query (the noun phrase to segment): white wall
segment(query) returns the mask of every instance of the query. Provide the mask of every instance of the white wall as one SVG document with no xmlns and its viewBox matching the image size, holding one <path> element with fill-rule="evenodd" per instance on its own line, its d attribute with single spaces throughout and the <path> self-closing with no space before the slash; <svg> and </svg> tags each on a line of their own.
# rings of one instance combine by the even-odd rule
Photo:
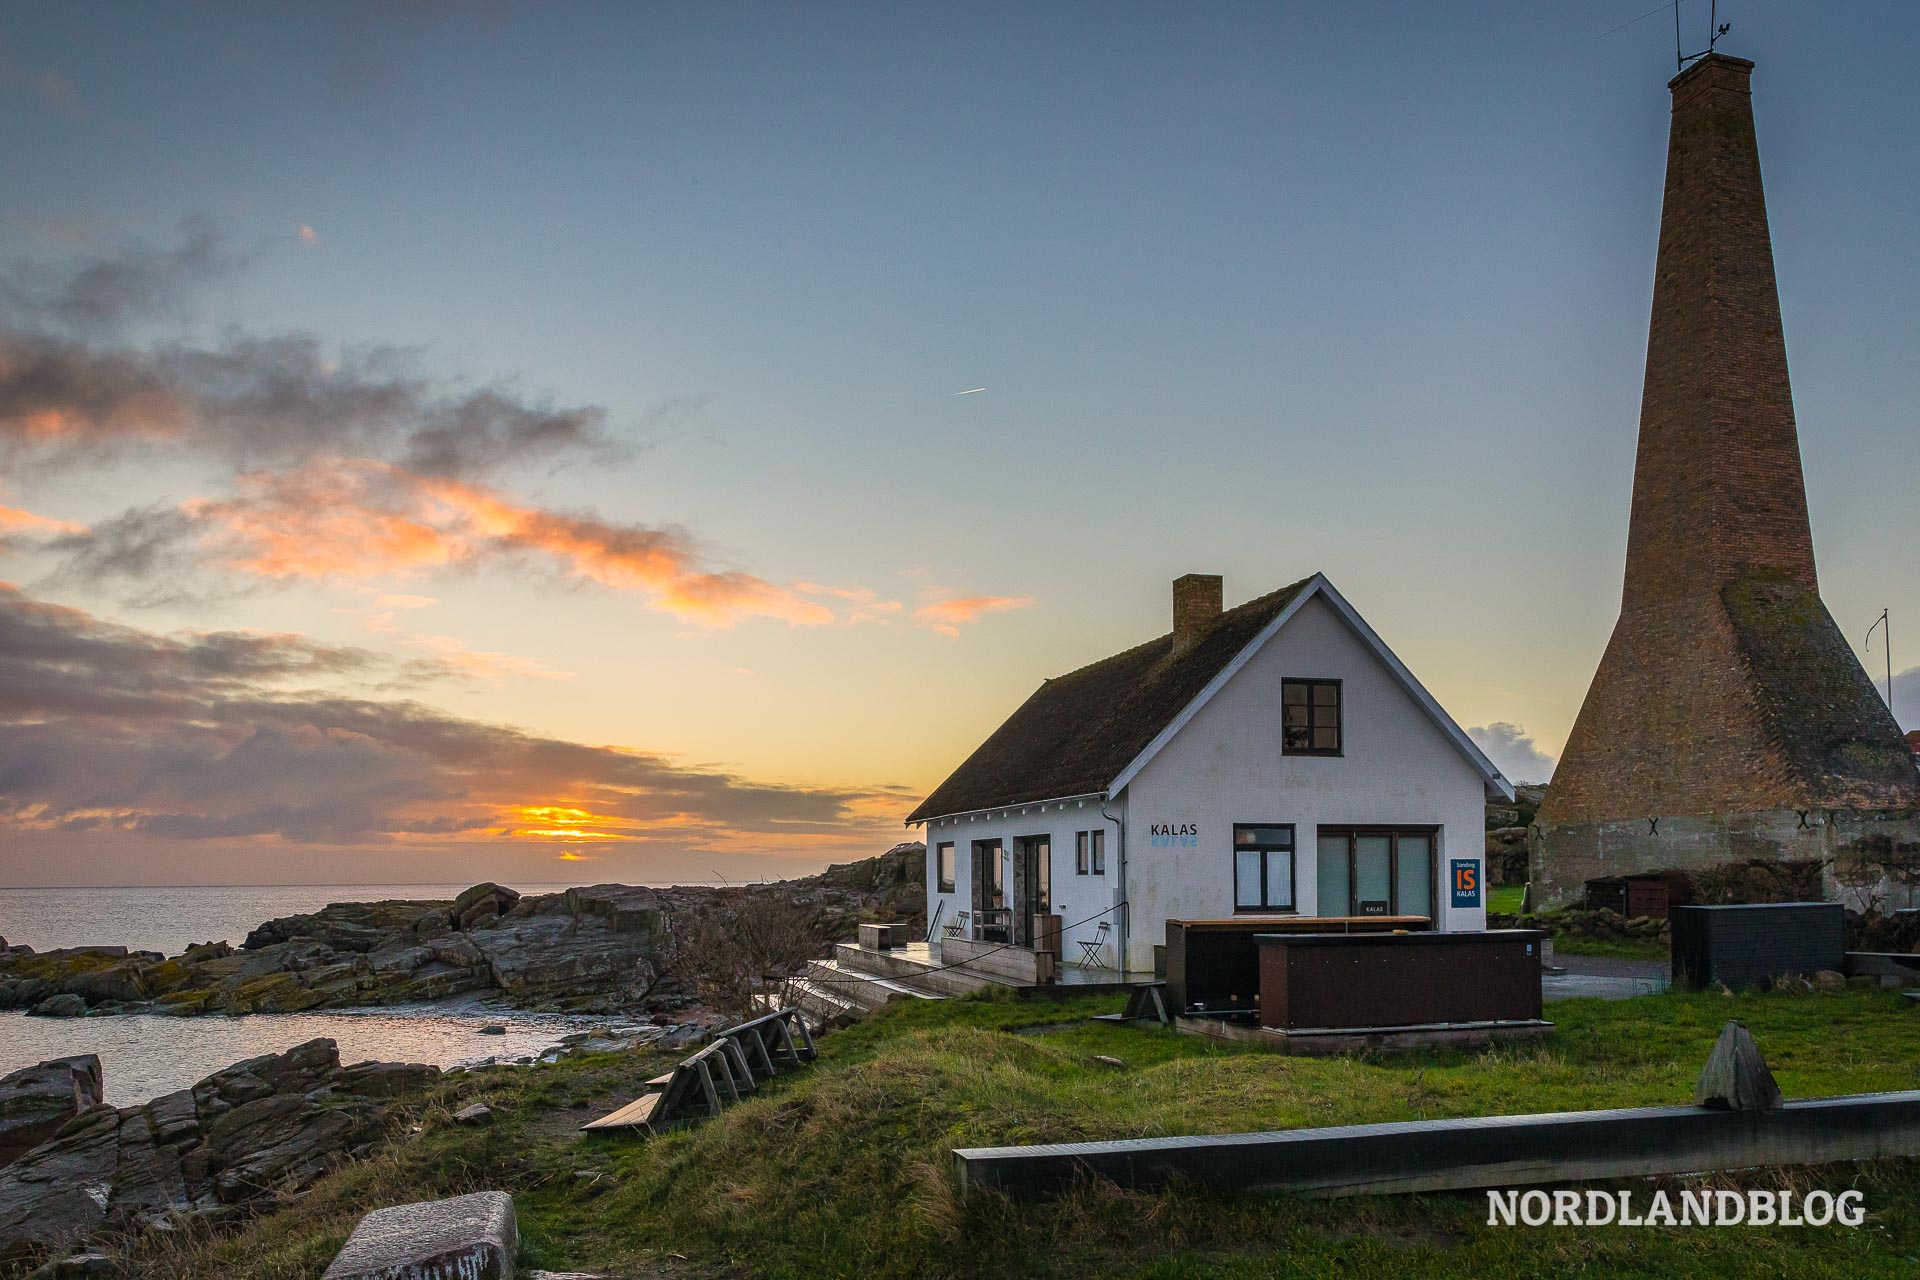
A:
<svg viewBox="0 0 1920 1280">
<path fill-rule="evenodd" d="M 971 910 L 973 842 L 999 838 L 1004 856 L 1012 856 L 1017 838 L 1046 835 L 1051 839 L 1052 907 L 1067 928 L 1062 944 L 1062 960 L 1076 964 L 1081 957 L 1078 939 L 1093 940 L 1099 919 L 1113 921 L 1107 952 L 1109 963 L 1117 963 L 1118 912 L 1111 910 L 1119 899 L 1118 829 L 1103 816 L 1097 800 L 1069 800 L 1018 806 L 983 817 L 936 820 L 928 824 L 922 837 L 927 847 L 927 875 L 929 919 L 939 912 L 942 926 L 936 929 L 936 940 L 957 911 Z M 1095 829 L 1106 829 L 1106 872 L 1102 877 L 1075 873 L 1075 833 Z M 955 886 L 952 893 L 938 893 L 936 846 L 949 840 L 955 844 Z M 1009 861 L 1006 881 L 1010 899 L 1014 879 Z M 1118 817 L 1122 807 L 1110 802 L 1106 807 Z"/>
<path fill-rule="evenodd" d="M 1129 892 L 1132 915 L 1127 968 L 1150 968 L 1153 944 L 1164 942 L 1167 918 L 1222 918 L 1234 915 L 1232 825 L 1238 821 L 1294 824 L 1298 915 L 1318 912 L 1314 851 L 1318 825 L 1399 825 L 1440 827 L 1433 871 L 1439 928 L 1455 931 L 1484 929 L 1485 874 L 1478 866 L 1482 908 L 1451 909 L 1447 874 L 1451 858 L 1484 859 L 1484 787 L 1481 775 L 1324 599 L 1310 599 L 1127 787 Z M 1342 757 L 1282 755 L 1282 677 L 1342 679 Z M 1197 832 L 1192 846 L 1154 847 L 1149 832 L 1153 824 L 1193 824 Z"/>
</svg>

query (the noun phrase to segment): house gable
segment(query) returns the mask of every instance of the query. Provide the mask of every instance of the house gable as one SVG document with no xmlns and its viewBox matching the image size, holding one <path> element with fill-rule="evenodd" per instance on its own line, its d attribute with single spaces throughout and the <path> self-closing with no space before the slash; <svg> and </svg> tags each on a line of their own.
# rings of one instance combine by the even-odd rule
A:
<svg viewBox="0 0 1920 1280">
<path fill-rule="evenodd" d="M 1323 576 L 1316 575 L 1222 613 L 1194 644 L 1176 649 L 1172 633 L 1044 684 L 907 818 L 908 822 L 1072 796 L 1116 794 L 1199 712 L 1310 597 L 1322 597 L 1478 772 L 1489 794 L 1511 798 L 1511 786 Z"/>
<path fill-rule="evenodd" d="M 1190 703 L 1182 709 L 1110 783 L 1107 793 L 1116 794 L 1132 782 L 1145 768 L 1310 600 L 1323 600 L 1374 659 L 1382 665 L 1428 719 L 1480 774 L 1489 798 L 1513 800 L 1512 785 L 1357 612 L 1323 575 L 1316 574 L 1260 632 L 1200 690 Z"/>
</svg>

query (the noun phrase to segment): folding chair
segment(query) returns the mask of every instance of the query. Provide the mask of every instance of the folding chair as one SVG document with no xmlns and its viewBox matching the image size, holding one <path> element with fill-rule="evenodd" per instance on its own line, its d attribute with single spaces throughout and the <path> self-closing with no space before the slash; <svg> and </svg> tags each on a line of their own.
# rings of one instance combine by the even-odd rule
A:
<svg viewBox="0 0 1920 1280">
<path fill-rule="evenodd" d="M 960 938 L 966 933 L 970 920 L 970 912 L 960 911 L 949 921 L 944 925 L 945 937 L 952 938 Z"/>
<path fill-rule="evenodd" d="M 1077 940 L 1077 944 L 1082 952 L 1082 967 L 1095 968 L 1110 968 L 1103 956 L 1103 951 L 1111 926 L 1111 921 L 1100 921 L 1093 938 Z"/>
</svg>

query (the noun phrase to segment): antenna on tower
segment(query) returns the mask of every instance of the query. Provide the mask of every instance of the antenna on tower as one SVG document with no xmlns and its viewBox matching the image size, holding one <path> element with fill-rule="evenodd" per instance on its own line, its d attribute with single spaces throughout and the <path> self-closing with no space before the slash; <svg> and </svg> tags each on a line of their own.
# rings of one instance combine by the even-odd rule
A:
<svg viewBox="0 0 1920 1280">
<path fill-rule="evenodd" d="M 1680 39 L 1680 0 L 1673 0 L 1675 24 L 1677 69 L 1684 69 L 1687 63 L 1713 53 L 1717 40 L 1730 31 L 1731 23 L 1719 23 L 1717 17 L 1717 0 L 1711 0 L 1710 7 L 1709 40 L 1707 49 L 1691 54 L 1683 54 Z"/>
</svg>

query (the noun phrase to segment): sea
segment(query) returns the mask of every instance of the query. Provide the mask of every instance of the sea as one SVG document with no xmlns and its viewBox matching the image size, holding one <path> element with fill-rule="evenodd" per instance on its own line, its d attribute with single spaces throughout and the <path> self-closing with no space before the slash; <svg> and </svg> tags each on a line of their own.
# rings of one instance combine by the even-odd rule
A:
<svg viewBox="0 0 1920 1280">
<path fill-rule="evenodd" d="M 494 1057 L 507 1061 L 536 1057 L 569 1033 L 610 1025 L 606 1017 L 518 1013 L 470 999 L 440 1004 L 285 1014 L 176 1017 L 140 1013 L 68 1019 L 31 1018 L 18 1011 L 0 1012 L 0 1075 L 62 1055 L 97 1053 L 102 1061 L 107 1101 L 125 1107 L 190 1085 L 241 1059 L 284 1050 L 320 1036 L 337 1040 L 343 1062 L 377 1060 L 431 1063 L 445 1068 Z M 290 885 L 286 886 L 0 888 L 0 938 L 40 950 L 83 945 L 117 945 L 173 955 L 196 943 L 223 940 L 238 945 L 252 928 L 272 918 L 314 911 L 331 903 L 388 899 L 452 899 L 467 884 Z M 515 885 L 525 894 L 556 892 L 568 885 Z M 488 1025 L 505 1025 L 506 1035 L 481 1034 Z"/>
</svg>

